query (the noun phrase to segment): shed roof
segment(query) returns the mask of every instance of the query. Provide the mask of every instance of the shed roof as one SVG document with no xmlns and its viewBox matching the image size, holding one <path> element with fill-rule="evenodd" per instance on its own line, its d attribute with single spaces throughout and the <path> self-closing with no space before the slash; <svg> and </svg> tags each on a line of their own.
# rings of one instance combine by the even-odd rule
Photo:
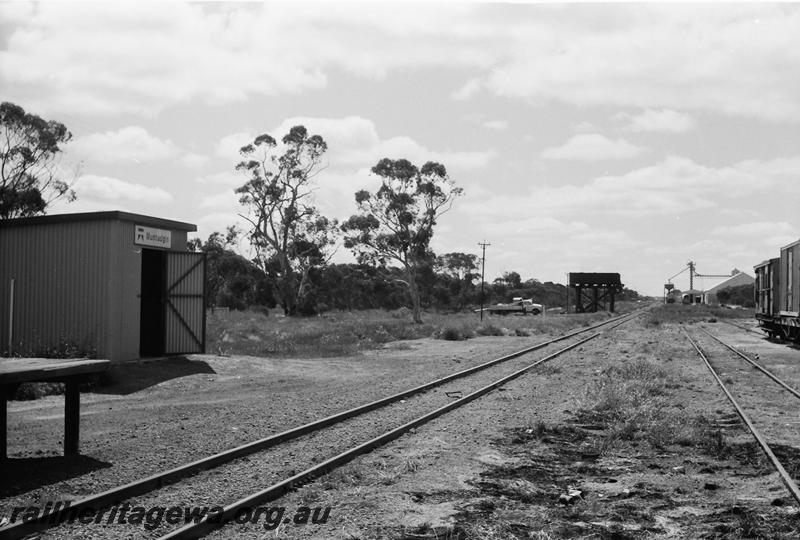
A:
<svg viewBox="0 0 800 540">
<path fill-rule="evenodd" d="M 121 211 L 104 211 L 100 212 L 94 212 L 63 214 L 57 214 L 4 220 L 0 220 L 0 228 L 8 227 L 33 226 L 71 222 L 111 220 L 133 222 L 140 224 L 192 232 L 197 230 L 196 225 L 188 223 Z"/>
<path fill-rule="evenodd" d="M 706 290 L 706 293 L 715 293 L 727 287 L 739 285 L 747 285 L 754 282 L 755 278 L 743 272 L 740 272 L 728 278 L 710 289 Z"/>
</svg>

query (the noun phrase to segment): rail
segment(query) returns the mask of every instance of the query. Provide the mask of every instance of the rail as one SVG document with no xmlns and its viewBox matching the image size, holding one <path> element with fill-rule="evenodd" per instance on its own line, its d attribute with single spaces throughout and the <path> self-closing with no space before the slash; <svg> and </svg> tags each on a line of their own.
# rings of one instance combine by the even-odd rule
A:
<svg viewBox="0 0 800 540">
<path fill-rule="evenodd" d="M 779 474 L 781 480 L 797 503 L 800 504 L 800 490 L 773 452 L 771 448 L 730 392 L 712 366 L 709 360 L 698 345 L 691 337 L 685 329 L 681 328 L 684 334 L 690 343 L 705 363 L 706 366 L 733 406 L 740 417 L 763 450 L 772 464 Z"/>
<path fill-rule="evenodd" d="M 766 375 L 779 385 L 799 399 L 800 397 L 800 393 L 792 387 L 787 384 L 774 374 L 734 347 L 726 343 L 703 328 L 700 328 L 703 332 L 740 357 L 749 363 L 754 367 Z"/>
</svg>

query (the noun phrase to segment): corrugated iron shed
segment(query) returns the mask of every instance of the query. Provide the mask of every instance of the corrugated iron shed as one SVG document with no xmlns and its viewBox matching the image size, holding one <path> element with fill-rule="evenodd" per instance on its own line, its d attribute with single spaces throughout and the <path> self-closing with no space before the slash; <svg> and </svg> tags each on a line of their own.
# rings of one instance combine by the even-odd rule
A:
<svg viewBox="0 0 800 540">
<path fill-rule="evenodd" d="M 204 265 L 183 277 L 188 265 L 203 259 L 203 255 L 187 252 L 187 233 L 196 230 L 196 226 L 188 223 L 117 211 L 45 216 L 0 221 L 0 352 L 17 355 L 49 356 L 68 349 L 114 360 L 138 359 L 151 334 L 166 333 L 168 325 L 185 323 L 190 331 L 176 332 L 155 340 L 165 346 L 150 349 L 151 355 L 167 354 L 181 344 L 187 348 L 176 352 L 200 352 L 204 347 L 204 306 L 201 298 L 204 282 Z M 168 290 L 173 285 L 174 302 L 179 304 L 176 315 L 171 312 Z M 142 322 L 155 318 L 161 326 L 151 326 L 148 332 L 141 332 Z M 162 306 L 144 301 L 145 296 L 161 299 Z M 184 334 L 194 334 L 198 339 L 190 340 Z M 176 289 L 180 289 L 183 300 L 179 300 Z M 143 257 L 161 253 L 158 257 Z M 151 258 L 157 263 L 146 263 Z"/>
</svg>

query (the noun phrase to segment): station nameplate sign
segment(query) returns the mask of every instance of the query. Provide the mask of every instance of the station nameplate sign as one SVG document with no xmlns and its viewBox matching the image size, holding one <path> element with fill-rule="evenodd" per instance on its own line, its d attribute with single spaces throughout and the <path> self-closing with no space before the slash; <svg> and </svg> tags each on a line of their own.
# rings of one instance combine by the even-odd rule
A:
<svg viewBox="0 0 800 540">
<path fill-rule="evenodd" d="M 167 230 L 152 228 L 139 225 L 135 225 L 135 233 L 134 244 L 139 245 L 171 249 L 171 231 Z"/>
</svg>

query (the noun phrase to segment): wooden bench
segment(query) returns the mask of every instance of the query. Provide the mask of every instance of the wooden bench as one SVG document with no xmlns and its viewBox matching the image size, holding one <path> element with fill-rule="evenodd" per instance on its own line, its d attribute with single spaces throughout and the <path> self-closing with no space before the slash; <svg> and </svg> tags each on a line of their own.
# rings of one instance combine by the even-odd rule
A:
<svg viewBox="0 0 800 540">
<path fill-rule="evenodd" d="M 0 460 L 7 460 L 7 403 L 12 387 L 24 382 L 64 382 L 65 388 L 64 455 L 79 454 L 79 417 L 80 411 L 79 384 L 91 375 L 106 371 L 110 364 L 108 360 L 71 360 L 28 358 L 0 358 L 0 399 L 2 406 L 0 417 Z"/>
</svg>

